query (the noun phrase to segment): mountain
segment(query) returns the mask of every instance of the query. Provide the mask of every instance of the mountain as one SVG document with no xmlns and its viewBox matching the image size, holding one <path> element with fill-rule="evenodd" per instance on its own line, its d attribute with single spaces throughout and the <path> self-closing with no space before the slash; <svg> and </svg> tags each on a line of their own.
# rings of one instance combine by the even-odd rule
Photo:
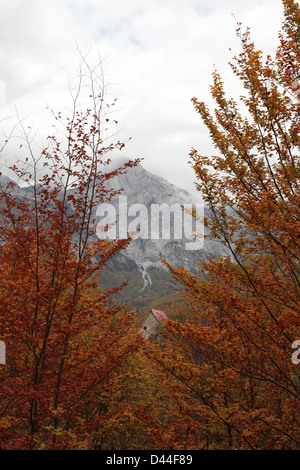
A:
<svg viewBox="0 0 300 470">
<path fill-rule="evenodd" d="M 178 293 L 168 286 L 176 287 L 168 271 L 160 259 L 162 258 L 175 267 L 183 267 L 196 274 L 200 258 L 208 256 L 215 257 L 225 254 L 225 250 L 222 245 L 209 239 L 208 233 L 204 238 L 204 243 L 197 246 L 193 231 L 201 232 L 201 222 L 198 227 L 192 226 L 193 217 L 182 211 L 182 206 L 197 209 L 201 214 L 204 210 L 201 199 L 194 196 L 183 189 L 177 187 L 166 180 L 145 170 L 141 165 L 129 168 L 126 174 L 119 174 L 107 182 L 107 188 L 116 190 L 123 189 L 121 195 L 114 198 L 110 204 L 99 205 L 95 210 L 94 217 L 98 226 L 106 225 L 105 218 L 107 211 L 111 212 L 111 222 L 118 221 L 115 226 L 117 236 L 121 228 L 127 237 L 127 231 L 139 231 L 136 238 L 131 241 L 130 245 L 115 256 L 108 264 L 102 275 L 102 285 L 111 288 L 126 282 L 127 286 L 119 293 L 115 297 L 118 302 L 129 301 L 135 308 L 145 308 L 151 305 L 159 307 L 163 304 L 178 302 Z M 16 185 L 13 192 L 21 198 L 33 199 L 33 189 L 29 187 L 25 188 Z M 3 174 L 0 178 L 0 184 L 5 187 L 11 180 Z M 114 165 L 119 166 L 125 161 L 118 161 Z"/>
<path fill-rule="evenodd" d="M 120 300 L 130 300 L 134 306 L 139 307 L 151 304 L 158 299 L 163 299 L 167 296 L 174 297 L 174 291 L 168 288 L 168 284 L 175 286 L 167 269 L 161 261 L 161 257 L 175 267 L 184 267 L 195 273 L 200 258 L 208 256 L 215 257 L 225 254 L 225 248 L 220 244 L 211 240 L 206 236 L 202 247 L 197 249 L 194 237 L 175 239 L 176 225 L 181 216 L 182 234 L 186 225 L 181 206 L 196 208 L 203 212 L 203 205 L 200 198 L 195 197 L 183 189 L 177 187 L 166 180 L 145 170 L 142 165 L 136 167 L 130 168 L 126 174 L 118 175 L 109 181 L 108 188 L 123 189 L 121 196 L 114 197 L 112 204 L 115 209 L 117 223 L 116 228 L 117 235 L 120 222 L 120 212 L 125 208 L 123 218 L 126 212 L 133 215 L 127 217 L 128 227 L 137 219 L 142 232 L 148 231 L 148 238 L 141 238 L 133 239 L 128 247 L 111 260 L 103 277 L 104 284 L 110 287 L 116 285 L 116 281 L 125 281 L 129 284 L 120 295 Z M 164 205 L 166 221 L 170 223 L 170 237 L 163 239 L 163 217 L 160 213 L 154 225 L 156 231 L 159 223 L 159 239 L 153 238 L 152 214 Z M 175 205 L 179 210 L 176 219 L 172 211 L 168 221 L 168 209 Z"/>
</svg>

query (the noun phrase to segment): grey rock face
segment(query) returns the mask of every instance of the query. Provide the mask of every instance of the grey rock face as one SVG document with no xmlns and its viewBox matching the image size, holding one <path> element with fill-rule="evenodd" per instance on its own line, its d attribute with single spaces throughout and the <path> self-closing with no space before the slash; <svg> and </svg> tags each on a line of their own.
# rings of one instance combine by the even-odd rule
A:
<svg viewBox="0 0 300 470">
<path fill-rule="evenodd" d="M 203 208 L 200 197 L 198 199 L 186 191 L 175 186 L 164 179 L 148 172 L 140 165 L 129 169 L 126 174 L 119 175 L 109 181 L 108 188 L 123 189 L 121 196 L 115 197 L 112 202 L 116 210 L 117 235 L 120 221 L 120 212 L 124 214 L 128 213 L 127 221 L 129 232 L 133 225 L 140 227 L 140 237 L 132 240 L 128 248 L 122 251 L 123 262 L 129 259 L 135 263 L 144 277 L 146 271 L 149 267 L 164 268 L 161 257 L 173 266 L 186 268 L 195 273 L 199 259 L 208 255 L 215 257 L 225 253 L 225 248 L 220 244 L 205 237 L 202 248 L 196 249 L 195 238 L 178 238 L 178 231 L 184 234 L 184 230 L 188 232 L 182 210 L 180 206 L 187 205 L 196 209 L 196 203 L 201 212 Z M 176 204 L 176 217 L 171 209 L 169 219 L 167 212 L 165 223 L 162 215 L 158 211 L 158 205 L 161 209 L 163 204 L 171 208 Z M 168 232 L 168 219 L 170 223 L 170 236 L 163 238 Z M 159 237 L 155 231 L 159 226 Z M 143 205 L 143 208 L 135 205 Z M 180 230 L 177 224 L 181 224 Z M 99 224 L 100 219 L 96 217 Z M 145 282 L 150 282 L 148 278 Z"/>
</svg>

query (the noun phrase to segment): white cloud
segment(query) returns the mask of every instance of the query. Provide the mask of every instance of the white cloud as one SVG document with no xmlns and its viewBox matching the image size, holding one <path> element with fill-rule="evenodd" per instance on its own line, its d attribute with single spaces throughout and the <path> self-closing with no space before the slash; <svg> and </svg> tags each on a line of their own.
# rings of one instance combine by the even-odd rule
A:
<svg viewBox="0 0 300 470">
<path fill-rule="evenodd" d="M 151 171 L 169 179 L 174 183 L 189 190 L 193 188 L 193 172 L 187 164 L 189 150 L 193 146 L 203 153 L 213 151 L 208 134 L 192 107 L 190 99 L 194 96 L 209 101 L 209 86 L 214 63 L 222 75 L 229 93 L 235 93 L 236 86 L 227 63 L 231 56 L 229 48 L 238 53 L 238 42 L 235 36 L 235 21 L 231 13 L 246 26 L 250 26 L 258 47 L 269 52 L 274 51 L 282 17 L 281 0 L 142 0 L 53 0 L 0 0 L 0 79 L 6 83 L 7 104 L 1 112 L 11 114 L 13 106 L 17 105 L 21 112 L 46 125 L 45 117 L 40 111 L 48 105 L 59 110 L 66 101 L 66 87 L 68 76 L 74 75 L 78 61 L 75 43 L 83 50 L 93 47 L 98 48 L 103 57 L 107 57 L 103 66 L 114 84 L 112 91 L 119 99 L 119 117 L 125 124 L 121 136 L 132 136 L 132 140 L 125 151 L 128 155 L 145 157 L 144 166 Z"/>
</svg>

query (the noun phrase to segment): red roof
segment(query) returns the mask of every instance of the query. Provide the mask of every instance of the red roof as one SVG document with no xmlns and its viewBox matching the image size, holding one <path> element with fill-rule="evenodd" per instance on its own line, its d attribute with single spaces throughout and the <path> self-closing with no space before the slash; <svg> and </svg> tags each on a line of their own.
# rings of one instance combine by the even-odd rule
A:
<svg viewBox="0 0 300 470">
<path fill-rule="evenodd" d="M 163 323 L 167 321 L 168 319 L 165 313 L 162 311 L 151 309 L 151 310 L 153 314 L 160 323 Z"/>
</svg>

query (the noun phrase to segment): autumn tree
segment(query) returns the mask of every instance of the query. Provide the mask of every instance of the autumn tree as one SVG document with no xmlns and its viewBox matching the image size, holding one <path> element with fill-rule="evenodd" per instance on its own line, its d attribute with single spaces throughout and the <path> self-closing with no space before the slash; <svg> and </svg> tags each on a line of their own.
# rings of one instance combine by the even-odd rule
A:
<svg viewBox="0 0 300 470">
<path fill-rule="evenodd" d="M 77 88 L 73 89 L 72 112 L 65 116 L 60 112 L 55 115 L 55 121 L 60 127 L 61 134 L 49 135 L 47 144 L 40 154 L 36 152 L 30 132 L 22 120 L 19 124 L 23 132 L 24 161 L 10 165 L 10 171 L 22 185 L 22 189 L 13 181 L 1 185 L 0 302 L 0 339 L 6 343 L 7 355 L 6 365 L 0 365 L 0 448 L 5 449 L 76 449 L 106 446 L 102 431 L 103 425 L 109 426 L 122 409 L 111 406 L 114 382 L 126 387 L 125 365 L 130 357 L 139 347 L 142 340 L 135 327 L 135 314 L 111 301 L 111 294 L 118 289 L 106 290 L 101 288 L 99 276 L 109 259 L 129 244 L 129 240 L 114 241 L 98 239 L 95 235 L 96 219 L 96 207 L 103 202 L 109 202 L 119 191 L 107 188 L 106 182 L 137 164 L 138 160 L 129 162 L 118 168 L 112 170 L 109 157 L 124 147 L 110 126 L 115 124 L 112 113 L 114 104 L 107 101 L 106 88 L 101 66 L 92 68 L 82 54 Z M 88 89 L 88 107 L 81 107 L 81 100 Z"/>
<path fill-rule="evenodd" d="M 183 323 L 169 321 L 165 329 L 172 338 L 169 355 L 157 352 L 157 362 L 185 385 L 195 410 L 194 419 L 198 423 L 199 448 L 218 449 L 300 449 L 300 400 L 299 365 L 292 362 L 293 342 L 300 339 L 300 251 L 299 136 L 300 126 L 299 111 L 300 8 L 295 0 L 283 0 L 285 18 L 279 36 L 279 43 L 275 57 L 267 56 L 255 48 L 248 29 L 243 33 L 241 24 L 236 25 L 242 53 L 233 57 L 231 65 L 233 73 L 240 81 L 244 90 L 240 106 L 235 100 L 227 98 L 220 74 L 214 70 L 211 93 L 216 105 L 213 113 L 203 102 L 193 97 L 194 108 L 208 129 L 217 154 L 206 157 L 193 148 L 189 157 L 197 179 L 197 188 L 203 195 L 208 211 L 206 222 L 211 237 L 219 241 L 226 247 L 228 255 L 215 259 L 201 259 L 198 277 L 186 271 L 169 266 L 174 278 L 182 284 L 194 314 Z"/>
</svg>

